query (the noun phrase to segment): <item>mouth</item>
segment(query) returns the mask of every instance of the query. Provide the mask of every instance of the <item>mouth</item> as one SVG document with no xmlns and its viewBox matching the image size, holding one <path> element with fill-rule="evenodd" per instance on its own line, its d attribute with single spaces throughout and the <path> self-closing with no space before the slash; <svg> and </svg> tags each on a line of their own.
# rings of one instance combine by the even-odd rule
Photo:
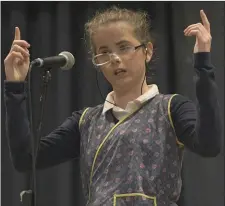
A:
<svg viewBox="0 0 225 206">
<path fill-rule="evenodd" d="M 126 73 L 126 70 L 124 69 L 119 69 L 115 70 L 114 74 L 116 75 L 120 75 Z"/>
</svg>

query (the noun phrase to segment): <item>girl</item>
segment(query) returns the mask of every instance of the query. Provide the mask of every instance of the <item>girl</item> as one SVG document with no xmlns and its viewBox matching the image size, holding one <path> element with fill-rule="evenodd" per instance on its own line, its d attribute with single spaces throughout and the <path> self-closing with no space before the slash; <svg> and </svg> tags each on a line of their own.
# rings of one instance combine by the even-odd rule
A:
<svg viewBox="0 0 225 206">
<path fill-rule="evenodd" d="M 113 90 L 107 97 L 104 104 L 74 112 L 62 125 L 41 140 L 37 160 L 37 168 L 44 168 L 79 157 L 80 157 L 83 188 L 87 204 L 93 206 L 113 206 L 138 205 L 161 206 L 176 205 L 180 192 L 182 183 L 181 178 L 181 169 L 184 146 L 204 157 L 215 157 L 219 152 L 219 139 L 221 132 L 218 101 L 216 95 L 216 87 L 214 77 L 214 69 L 210 62 L 211 36 L 209 23 L 204 12 L 200 11 L 202 22 L 188 26 L 184 31 L 184 36 L 196 36 L 196 42 L 194 48 L 194 66 L 198 77 L 196 85 L 197 107 L 188 99 L 180 95 L 164 95 L 159 93 L 157 85 L 147 85 L 145 76 L 146 66 L 151 60 L 153 51 L 149 29 L 149 23 L 146 13 L 113 7 L 101 13 L 97 13 L 85 26 L 88 39 L 93 56 L 93 64 L 98 67 L 112 86 Z M 4 61 L 6 74 L 5 89 L 5 101 L 7 113 L 7 124 L 8 138 L 14 165 L 17 170 L 24 171 L 31 169 L 31 156 L 29 123 L 26 112 L 26 93 L 24 89 L 25 81 L 30 62 L 29 57 L 29 44 L 20 38 L 20 30 L 16 27 L 15 36 L 11 50 Z"/>
</svg>

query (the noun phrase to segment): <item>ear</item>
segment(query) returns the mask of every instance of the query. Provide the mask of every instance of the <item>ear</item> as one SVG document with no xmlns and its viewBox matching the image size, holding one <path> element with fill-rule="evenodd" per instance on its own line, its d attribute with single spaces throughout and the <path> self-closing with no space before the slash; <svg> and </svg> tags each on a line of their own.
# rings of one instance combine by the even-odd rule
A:
<svg viewBox="0 0 225 206">
<path fill-rule="evenodd" d="M 150 42 L 149 41 L 146 45 L 146 62 L 149 63 L 152 57 L 153 53 L 153 44 Z"/>
</svg>

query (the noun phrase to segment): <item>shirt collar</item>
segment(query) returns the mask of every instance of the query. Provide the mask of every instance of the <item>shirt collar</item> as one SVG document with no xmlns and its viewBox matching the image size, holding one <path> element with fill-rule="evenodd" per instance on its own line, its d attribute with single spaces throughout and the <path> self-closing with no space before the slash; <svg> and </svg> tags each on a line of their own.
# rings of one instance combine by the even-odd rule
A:
<svg viewBox="0 0 225 206">
<path fill-rule="evenodd" d="M 128 102 L 130 103 L 134 102 L 135 104 L 139 104 L 141 105 L 148 100 L 152 98 L 158 94 L 159 94 L 158 86 L 156 84 L 155 84 L 148 85 L 149 88 L 147 92 L 138 97 L 136 100 Z M 109 110 L 117 106 L 114 105 L 115 101 L 114 100 L 114 91 L 113 91 L 109 93 L 106 98 L 107 101 L 105 101 L 103 109 L 103 114 Z M 110 102 L 112 103 L 109 103 Z"/>
</svg>

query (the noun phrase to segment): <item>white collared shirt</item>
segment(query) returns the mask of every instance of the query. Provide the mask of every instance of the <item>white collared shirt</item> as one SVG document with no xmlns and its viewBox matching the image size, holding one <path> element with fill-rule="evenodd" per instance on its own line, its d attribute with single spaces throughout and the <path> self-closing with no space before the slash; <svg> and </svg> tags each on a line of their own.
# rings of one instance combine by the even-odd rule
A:
<svg viewBox="0 0 225 206">
<path fill-rule="evenodd" d="M 127 106 L 126 106 L 125 110 L 116 106 L 112 104 L 111 103 L 114 103 L 114 91 L 111 92 L 107 95 L 106 100 L 104 104 L 103 110 L 103 114 L 109 110 L 112 109 L 113 115 L 114 115 L 116 119 L 121 120 L 124 116 L 129 114 L 133 112 L 134 110 L 139 109 L 142 105 L 144 103 L 148 100 L 152 98 L 156 95 L 160 93 L 159 92 L 157 85 L 153 84 L 152 85 L 148 85 L 149 88 L 147 92 L 140 96 L 136 99 L 132 101 L 128 102 Z"/>
</svg>

